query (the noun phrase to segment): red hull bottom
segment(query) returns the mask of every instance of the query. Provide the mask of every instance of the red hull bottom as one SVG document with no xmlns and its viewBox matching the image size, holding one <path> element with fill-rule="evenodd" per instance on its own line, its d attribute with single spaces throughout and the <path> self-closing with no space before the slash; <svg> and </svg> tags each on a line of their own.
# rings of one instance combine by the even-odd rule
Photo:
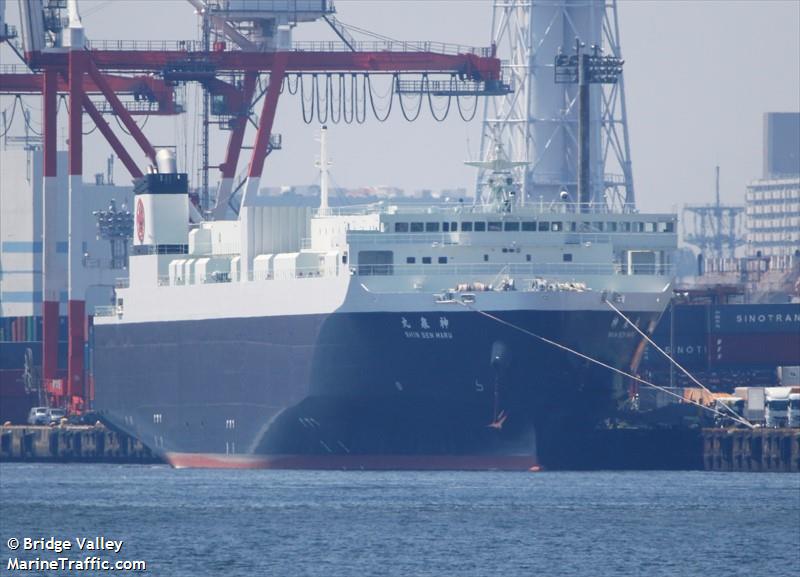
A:
<svg viewBox="0 0 800 577">
<path fill-rule="evenodd" d="M 418 455 L 337 455 L 333 456 L 289 455 L 258 456 L 254 455 L 228 455 L 208 453 L 165 453 L 165 458 L 174 468 L 200 468 L 330 470 L 398 470 L 453 471 L 457 470 L 472 471 L 500 470 L 505 471 L 540 471 L 537 459 L 532 455 L 504 456 L 480 455 Z"/>
</svg>

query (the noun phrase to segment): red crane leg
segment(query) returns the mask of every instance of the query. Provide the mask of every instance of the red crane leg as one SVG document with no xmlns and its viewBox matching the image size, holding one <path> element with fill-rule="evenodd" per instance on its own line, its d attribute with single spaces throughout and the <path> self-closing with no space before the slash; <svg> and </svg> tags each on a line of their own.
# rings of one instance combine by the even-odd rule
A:
<svg viewBox="0 0 800 577">
<path fill-rule="evenodd" d="M 155 161 L 155 150 L 136 123 L 130 114 L 116 95 L 103 75 L 102 76 L 93 62 L 89 59 L 88 64 L 88 70 L 89 74 L 108 101 L 115 113 L 123 123 L 149 159 L 154 163 Z"/>
<path fill-rule="evenodd" d="M 66 393 L 67 402 L 72 403 L 73 397 L 82 396 L 84 379 L 85 311 L 85 291 L 83 275 L 82 224 L 81 214 L 82 164 L 82 101 L 84 96 L 83 85 L 86 57 L 81 51 L 73 50 L 69 54 L 69 164 L 68 279 L 68 369 Z"/>
<path fill-rule="evenodd" d="M 127 169 L 133 178 L 140 178 L 143 174 L 122 144 L 113 132 L 108 124 L 93 104 L 88 96 L 84 94 L 83 101 L 83 107 L 95 123 L 98 128 Z"/>
<path fill-rule="evenodd" d="M 216 218 L 224 216 L 232 192 L 233 182 L 248 121 L 250 104 L 254 93 L 258 73 L 252 72 L 245 73 L 240 113 L 233 125 L 231 132 L 224 162 L 220 165 L 221 179 L 218 188 L 216 206 L 214 212 Z"/>
<path fill-rule="evenodd" d="M 259 178 L 263 169 L 275 116 L 281 85 L 287 65 L 288 57 L 287 53 L 276 53 L 274 63 L 270 73 L 269 84 L 265 97 L 249 169 L 248 174 L 250 178 Z"/>
<path fill-rule="evenodd" d="M 57 378 L 58 339 L 59 321 L 59 308 L 61 287 L 57 279 L 57 225 L 58 213 L 57 209 L 58 195 L 57 162 L 57 106 L 58 72 L 50 68 L 40 78 L 43 97 L 43 134 L 44 154 L 43 187 L 43 218 L 42 227 L 43 233 L 42 278 L 43 290 L 42 318 L 43 328 L 42 351 L 42 376 L 45 390 L 49 390 L 52 381 Z"/>
</svg>

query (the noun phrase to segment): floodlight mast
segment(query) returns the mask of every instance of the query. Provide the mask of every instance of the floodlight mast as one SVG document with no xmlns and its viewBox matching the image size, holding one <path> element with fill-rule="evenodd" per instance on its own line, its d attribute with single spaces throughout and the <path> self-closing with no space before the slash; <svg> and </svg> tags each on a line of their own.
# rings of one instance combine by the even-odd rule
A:
<svg viewBox="0 0 800 577">
<path fill-rule="evenodd" d="M 590 54 L 584 51 L 585 44 L 576 39 L 575 44 L 575 52 L 572 56 L 564 54 L 559 50 L 554 62 L 554 83 L 577 83 L 579 87 L 579 113 L 578 196 L 582 212 L 589 212 L 591 207 L 590 133 L 591 127 L 590 84 L 616 84 L 621 73 L 624 60 L 611 55 L 602 55 L 600 47 L 593 44 Z"/>
</svg>

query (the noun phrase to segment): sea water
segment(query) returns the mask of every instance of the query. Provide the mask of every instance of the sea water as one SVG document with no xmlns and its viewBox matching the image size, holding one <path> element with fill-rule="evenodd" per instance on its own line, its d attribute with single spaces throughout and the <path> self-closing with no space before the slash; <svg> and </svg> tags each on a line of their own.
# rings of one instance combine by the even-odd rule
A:
<svg viewBox="0 0 800 577">
<path fill-rule="evenodd" d="M 0 463 L 0 575 L 83 575 L 230 576 L 249 575 L 312 576 L 433 575 L 486 576 L 547 575 L 704 576 L 767 575 L 772 577 L 800 575 L 800 474 L 674 472 L 359 472 L 174 470 L 166 466 Z M 97 570 L 100 563 L 123 563 L 118 571 Z M 132 561 L 145 562 L 146 570 L 128 570 Z M 43 564 L 73 560 L 72 571 L 65 562 L 52 570 Z M 44 545 L 61 542 L 61 552 Z M 23 560 L 35 569 L 21 570 Z"/>
</svg>

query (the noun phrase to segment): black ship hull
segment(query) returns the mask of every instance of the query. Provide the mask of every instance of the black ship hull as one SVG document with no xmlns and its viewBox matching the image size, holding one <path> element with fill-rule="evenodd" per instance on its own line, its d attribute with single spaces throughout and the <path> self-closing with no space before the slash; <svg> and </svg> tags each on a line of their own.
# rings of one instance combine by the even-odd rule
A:
<svg viewBox="0 0 800 577">
<path fill-rule="evenodd" d="M 536 453 L 536 444 L 552 448 L 561 428 L 591 427 L 614 407 L 614 378 L 611 372 L 519 330 L 531 331 L 613 366 L 627 369 L 641 338 L 611 311 L 502 311 L 493 314 L 509 324 L 503 324 L 470 310 L 447 312 L 355 313 L 98 325 L 94 331 L 96 407 L 105 421 L 135 436 L 176 466 L 358 468 L 527 469 L 547 460 Z M 644 329 L 657 319 L 657 313 L 630 313 Z"/>
</svg>

